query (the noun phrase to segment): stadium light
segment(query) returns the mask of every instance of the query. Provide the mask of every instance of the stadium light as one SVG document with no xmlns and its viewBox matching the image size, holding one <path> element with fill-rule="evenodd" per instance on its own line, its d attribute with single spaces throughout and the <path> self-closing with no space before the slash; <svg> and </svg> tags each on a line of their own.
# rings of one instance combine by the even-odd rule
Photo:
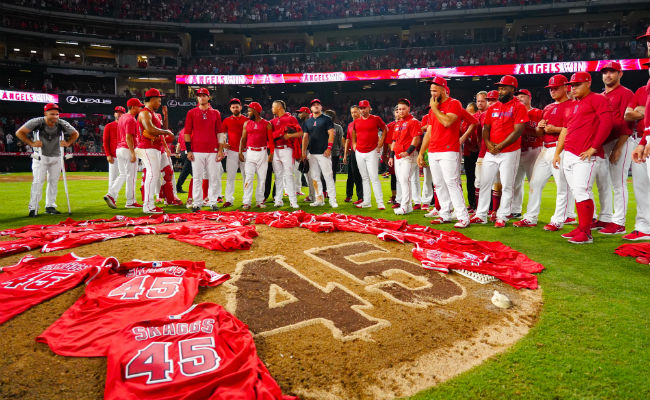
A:
<svg viewBox="0 0 650 400">
<path fill-rule="evenodd" d="M 64 57 L 65 57 L 65 54 L 63 53 L 59 53 L 59 56 Z"/>
<path fill-rule="evenodd" d="M 19 52 L 20 50 L 20 48 L 15 48 L 13 49 L 15 52 Z"/>
<path fill-rule="evenodd" d="M 31 55 L 32 54 L 36 54 L 38 52 L 35 50 L 30 50 Z"/>
</svg>

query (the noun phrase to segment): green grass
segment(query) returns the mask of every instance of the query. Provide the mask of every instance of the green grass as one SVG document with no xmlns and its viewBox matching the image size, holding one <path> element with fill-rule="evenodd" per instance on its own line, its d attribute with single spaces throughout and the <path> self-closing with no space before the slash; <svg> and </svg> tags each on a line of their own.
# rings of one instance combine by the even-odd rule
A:
<svg viewBox="0 0 650 400">
<path fill-rule="evenodd" d="M 636 263 L 632 258 L 622 258 L 612 253 L 622 241 L 620 236 L 609 237 L 595 233 L 593 245 L 578 246 L 569 244 L 556 233 L 544 232 L 541 227 L 550 219 L 554 206 L 555 186 L 551 184 L 545 188 L 540 223 L 535 229 L 516 229 L 509 224 L 506 229 L 495 229 L 491 226 L 472 226 L 462 232 L 477 240 L 500 241 L 526 254 L 547 268 L 538 277 L 544 294 L 544 308 L 538 323 L 527 336 L 506 352 L 441 385 L 418 394 L 411 399 L 511 399 L 649 399 L 650 393 L 650 267 Z M 31 182 L 3 182 L 0 212 L 0 228 L 37 224 L 55 223 L 67 217 L 65 213 L 60 216 L 40 215 L 37 219 L 26 218 Z M 108 183 L 104 180 L 69 180 L 73 219 L 88 219 L 114 216 L 102 199 Z M 337 211 L 393 219 L 399 219 L 390 211 L 380 213 L 373 209 L 360 210 L 343 201 L 346 175 L 339 175 L 337 189 L 340 207 Z M 630 203 L 627 221 L 628 232 L 633 229 L 635 210 L 634 195 L 630 184 Z M 422 213 L 414 213 L 405 218 L 411 223 L 428 224 Z M 62 213 L 66 211 L 64 191 L 61 184 L 57 202 Z M 307 212 L 330 212 L 329 206 L 313 209 L 301 202 Z M 140 216 L 139 210 L 118 209 L 121 215 Z M 388 180 L 382 179 L 385 197 L 390 195 Z M 241 199 L 241 182 L 237 183 L 236 199 Z M 183 207 L 172 207 L 169 212 L 185 212 Z M 123 205 L 124 198 L 120 197 L 117 205 Z M 83 174 L 105 176 L 105 173 Z"/>
</svg>

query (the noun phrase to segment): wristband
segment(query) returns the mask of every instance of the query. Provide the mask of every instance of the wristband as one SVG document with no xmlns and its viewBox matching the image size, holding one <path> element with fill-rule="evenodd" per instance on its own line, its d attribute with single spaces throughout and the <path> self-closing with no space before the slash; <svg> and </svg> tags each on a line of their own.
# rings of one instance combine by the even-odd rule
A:
<svg viewBox="0 0 650 400">
<path fill-rule="evenodd" d="M 416 148 L 414 145 L 410 145 L 406 152 L 410 155 Z"/>
<path fill-rule="evenodd" d="M 333 143 L 328 143 L 328 147 L 327 147 L 330 151 L 332 149 L 333 145 Z"/>
<path fill-rule="evenodd" d="M 393 151 L 391 151 L 389 156 L 390 158 L 394 158 L 395 156 L 395 152 Z"/>
<path fill-rule="evenodd" d="M 192 152 L 191 143 L 192 142 L 185 141 L 186 149 L 187 152 Z"/>
</svg>

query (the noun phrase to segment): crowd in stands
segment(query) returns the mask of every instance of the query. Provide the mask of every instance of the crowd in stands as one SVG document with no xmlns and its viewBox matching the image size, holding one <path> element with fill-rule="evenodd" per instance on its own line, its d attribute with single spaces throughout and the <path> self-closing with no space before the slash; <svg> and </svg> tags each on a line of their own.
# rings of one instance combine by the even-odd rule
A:
<svg viewBox="0 0 650 400">
<path fill-rule="evenodd" d="M 484 8 L 573 2 L 574 0 L 364 0 L 350 0 L 346 1 L 332 0 L 290 0 L 282 1 L 272 0 L 267 2 L 226 0 L 165 0 L 154 3 L 148 1 L 138 2 L 119 2 L 114 0 L 9 0 L 10 3 L 27 7 L 38 8 L 90 15 L 113 16 L 117 18 L 172 22 L 255 23 L 314 20 L 385 15 L 417 14 L 427 12 Z"/>
</svg>

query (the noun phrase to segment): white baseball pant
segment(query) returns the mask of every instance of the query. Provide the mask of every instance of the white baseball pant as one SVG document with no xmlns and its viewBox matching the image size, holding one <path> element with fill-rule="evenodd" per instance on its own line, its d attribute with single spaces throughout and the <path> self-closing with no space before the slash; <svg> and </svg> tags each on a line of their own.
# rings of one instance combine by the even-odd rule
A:
<svg viewBox="0 0 650 400">
<path fill-rule="evenodd" d="M 32 159 L 33 182 L 31 188 L 29 210 L 33 210 L 38 211 L 43 189 L 43 185 L 47 180 L 46 197 L 46 207 L 56 207 L 56 199 L 58 187 L 58 182 L 62 168 L 60 157 L 52 157 L 40 155 L 40 160 Z"/>
<path fill-rule="evenodd" d="M 125 191 L 126 197 L 126 205 L 131 205 L 135 203 L 135 191 L 137 175 L 137 162 L 131 162 L 131 154 L 128 148 L 118 148 L 116 151 L 116 155 L 115 164 L 117 165 L 118 175 L 111 186 L 110 185 L 108 194 L 117 202 L 118 195 L 123 185 L 126 183 L 126 187 Z"/>
<path fill-rule="evenodd" d="M 556 197 L 555 210 L 550 222 L 563 228 L 564 223 L 567 218 L 575 218 L 574 205 L 575 201 L 565 176 L 562 160 L 558 169 L 554 168 L 552 164 L 556 148 L 554 147 L 543 147 L 537 159 L 533 168 L 532 177 L 529 182 L 529 195 L 526 214 L 524 215 L 524 219 L 537 224 L 541 207 L 543 189 L 551 176 L 553 176 L 556 186 Z"/>
<path fill-rule="evenodd" d="M 117 154 L 113 159 L 113 163 L 108 162 L 108 187 L 109 193 L 111 187 L 117 178 L 119 174 L 119 170 L 117 158 Z"/>
<path fill-rule="evenodd" d="M 321 172 L 325 180 L 328 190 L 329 201 L 330 205 L 337 205 L 336 194 L 336 186 L 333 177 L 332 162 L 330 157 L 326 157 L 322 154 L 309 154 L 308 156 L 310 181 L 313 183 L 315 195 L 314 200 L 316 202 L 324 202 L 323 191 L 320 178 Z"/>
<path fill-rule="evenodd" d="M 649 172 L 647 162 L 641 163 L 636 163 L 634 162 L 631 164 L 633 180 L 633 187 L 636 204 L 636 213 L 634 230 L 648 234 L 650 234 L 650 185 Z M 634 138 L 634 148 L 640 142 L 640 138 Z"/>
<path fill-rule="evenodd" d="M 405 212 L 410 212 L 413 210 L 412 205 L 412 197 L 414 193 L 412 189 L 414 176 L 413 171 L 417 171 L 415 175 L 419 178 L 417 162 L 417 153 L 415 152 L 409 156 L 399 159 L 395 157 L 395 172 L 398 188 L 404 188 L 398 192 L 399 196 L 395 198 Z M 419 191 L 419 184 L 418 186 L 418 193 Z"/>
<path fill-rule="evenodd" d="M 283 193 L 286 191 L 289 197 L 291 204 L 297 204 L 296 191 L 294 185 L 293 168 L 294 164 L 293 153 L 293 148 L 282 148 L 278 149 L 275 149 L 272 165 L 275 176 L 276 187 L 275 198 L 274 200 L 276 204 L 282 203 Z"/>
<path fill-rule="evenodd" d="M 433 181 L 429 167 L 423 167 L 423 176 L 424 174 L 421 192 L 421 202 L 428 206 L 433 200 Z M 418 179 L 419 177 L 419 170 L 418 172 Z M 419 185 L 419 178 L 418 183 Z"/>
<path fill-rule="evenodd" d="M 450 220 L 451 216 L 452 205 L 458 221 L 469 221 L 469 215 L 466 207 L 461 184 L 461 167 L 460 160 L 461 154 L 458 152 L 436 152 L 434 153 L 429 153 L 429 166 L 434 184 L 434 189 L 441 207 L 439 213 L 440 217 L 445 220 Z"/>
<path fill-rule="evenodd" d="M 268 167 L 268 155 L 265 147 L 262 151 L 258 151 L 247 149 L 245 155 L 245 165 L 244 169 L 245 173 L 244 187 L 243 204 L 247 205 L 251 205 L 255 177 L 257 174 L 257 185 L 255 193 L 255 197 L 257 204 L 264 202 L 264 195 L 266 175 Z"/>
<path fill-rule="evenodd" d="M 363 191 L 364 195 L 364 205 L 371 205 L 371 194 L 370 187 L 372 182 L 372 187 L 378 207 L 384 206 L 382 187 L 379 178 L 378 171 L 380 155 L 377 151 L 374 150 L 367 153 L 363 153 L 359 151 L 354 152 L 362 180 Z"/>
<path fill-rule="evenodd" d="M 294 188 L 296 189 L 296 193 L 301 192 L 302 192 L 301 172 L 299 170 L 299 163 L 295 161 L 294 162 L 292 169 L 292 175 L 294 183 Z"/>
<path fill-rule="evenodd" d="M 219 195 L 221 187 L 221 182 L 220 178 L 222 167 L 221 163 L 216 161 L 217 153 L 213 152 L 204 153 L 202 152 L 193 152 L 194 158 L 192 162 L 192 169 L 193 179 L 197 182 L 203 182 L 203 179 L 208 179 L 208 201 L 207 206 L 212 206 L 217 205 Z M 204 205 L 203 200 L 204 196 L 203 191 L 202 184 L 194 184 L 192 192 L 193 201 L 192 204 L 193 207 L 200 207 Z"/>
<path fill-rule="evenodd" d="M 510 213 L 513 193 L 514 180 L 519 163 L 520 153 L 520 149 L 516 151 L 496 154 L 487 153 L 483 159 L 481 170 L 479 201 L 477 208 L 476 216 L 486 221 L 490 204 L 492 187 L 499 175 L 502 186 L 502 195 L 499 208 L 497 211 L 497 218 L 507 222 Z"/>
<path fill-rule="evenodd" d="M 614 194 L 614 212 L 611 220 L 618 225 L 625 226 L 629 197 L 627 181 L 632 159 L 632 155 L 635 145 L 635 140 L 629 137 L 621 148 L 620 155 L 616 163 L 609 162 L 609 157 L 615 144 L 615 141 L 604 146 L 608 159 L 610 180 Z"/>
<path fill-rule="evenodd" d="M 577 203 L 592 199 L 593 200 L 594 196 L 592 188 L 597 170 L 599 157 L 592 157 L 582 161 L 579 156 L 565 150 L 562 154 L 562 163 L 567 181 Z"/>
<path fill-rule="evenodd" d="M 245 180 L 246 175 L 245 170 L 245 162 L 239 161 L 238 151 L 227 150 L 226 162 L 227 182 L 226 181 L 225 198 L 226 202 L 234 203 L 235 182 L 237 174 L 237 170 L 239 169 L 241 173 L 243 183 Z"/>
<path fill-rule="evenodd" d="M 530 148 L 526 151 L 521 153 L 519 165 L 515 179 L 513 191 L 513 201 L 511 209 L 511 213 L 516 213 L 521 214 L 523 209 L 524 187 L 524 181 L 527 177 L 530 186 L 530 184 L 533 174 L 534 166 L 542 148 L 540 145 L 540 147 Z"/>
<path fill-rule="evenodd" d="M 159 194 L 161 163 L 162 154 L 159 149 L 147 149 L 137 148 L 135 151 L 138 158 L 142 161 L 143 169 L 146 169 L 145 181 L 143 187 L 143 212 L 151 211 L 156 207 L 155 204 L 154 195 Z"/>
</svg>

